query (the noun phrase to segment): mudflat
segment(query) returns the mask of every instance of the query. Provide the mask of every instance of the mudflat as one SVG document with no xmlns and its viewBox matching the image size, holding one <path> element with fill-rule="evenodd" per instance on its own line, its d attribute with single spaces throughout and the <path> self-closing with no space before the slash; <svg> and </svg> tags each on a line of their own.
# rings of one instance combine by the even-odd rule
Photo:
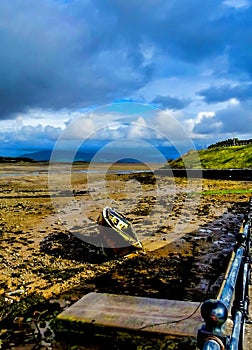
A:
<svg viewBox="0 0 252 350">
<path fill-rule="evenodd" d="M 239 230 L 248 207 L 248 203 L 252 190 L 252 181 L 234 181 L 178 178 L 156 175 L 155 171 L 160 165 L 145 166 L 140 164 L 92 165 L 92 169 L 88 164 L 67 165 L 25 164 L 0 164 L 0 238 L 1 242 L 0 259 L 1 268 L 0 291 L 0 321 L 1 327 L 0 336 L 4 348 L 22 348 L 31 349 L 34 344 L 40 344 L 41 348 L 58 348 L 54 345 L 53 332 L 49 325 L 52 319 L 64 309 L 89 292 L 105 292 L 119 294 L 200 302 L 205 299 L 215 297 L 221 284 L 228 260 L 235 243 L 235 235 Z M 99 232 L 96 220 L 106 204 L 122 213 L 130 220 L 143 246 L 143 251 L 135 252 L 126 256 L 116 257 L 104 255 L 99 243 Z"/>
</svg>

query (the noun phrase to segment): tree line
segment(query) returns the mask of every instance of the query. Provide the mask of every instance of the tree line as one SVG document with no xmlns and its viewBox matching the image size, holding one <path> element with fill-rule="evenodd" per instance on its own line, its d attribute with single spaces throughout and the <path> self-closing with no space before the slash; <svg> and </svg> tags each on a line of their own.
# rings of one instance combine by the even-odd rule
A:
<svg viewBox="0 0 252 350">
<path fill-rule="evenodd" d="M 220 141 L 214 144 L 210 144 L 212 145 L 208 146 L 208 149 L 220 147 L 225 147 L 238 146 L 250 144 L 252 143 L 252 139 L 244 140 L 240 140 L 237 138 L 229 138 L 229 139 L 222 141 Z"/>
</svg>

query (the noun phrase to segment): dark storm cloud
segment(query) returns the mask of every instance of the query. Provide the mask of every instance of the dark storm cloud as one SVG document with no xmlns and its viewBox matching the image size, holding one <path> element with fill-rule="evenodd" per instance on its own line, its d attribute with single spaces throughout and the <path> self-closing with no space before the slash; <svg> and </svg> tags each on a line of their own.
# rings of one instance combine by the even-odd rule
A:
<svg viewBox="0 0 252 350">
<path fill-rule="evenodd" d="M 204 97 L 204 100 L 208 103 L 213 103 L 226 101 L 232 98 L 235 98 L 241 101 L 250 100 L 252 100 L 252 83 L 248 83 L 250 84 L 240 84 L 233 86 L 229 85 L 225 85 L 214 87 L 210 87 L 206 89 L 199 91 L 199 95 Z"/>
<path fill-rule="evenodd" d="M 162 109 L 166 109 L 177 110 L 182 109 L 190 103 L 190 101 L 189 100 L 185 100 L 179 99 L 175 97 L 167 96 L 158 96 L 150 102 L 155 105 Z"/>
<path fill-rule="evenodd" d="M 47 1 L 15 0 L 11 2 L 3 0 L 0 4 L 0 115 L 2 119 L 7 119 L 17 112 L 24 111 L 32 107 L 51 108 L 74 107 L 107 102 L 109 97 L 118 95 L 141 86 L 151 73 L 151 69 L 147 66 L 141 67 L 141 57 L 137 58 L 137 52 L 130 57 L 131 51 L 119 43 L 113 45 L 113 20 L 99 13 L 92 3 L 85 1 L 61 5 L 55 1 Z"/>
<path fill-rule="evenodd" d="M 95 0 L 91 1 L 23 0 L 1 0 L 0 8 L 0 119 L 12 118 L 16 113 L 38 107 L 55 109 L 66 108 L 75 108 L 111 102 L 116 99 L 124 98 L 133 93 L 164 71 L 166 75 L 175 74 L 170 66 L 158 67 L 159 57 L 169 57 L 182 62 L 189 62 L 192 66 L 211 61 L 214 56 L 226 53 L 229 57 L 230 65 L 239 74 L 244 71 L 251 73 L 252 49 L 245 49 L 251 41 L 251 10 L 244 10 L 243 17 L 237 18 L 236 12 L 217 0 L 204 0 L 204 7 L 201 0 L 174 0 L 170 1 L 160 0 L 141 0 L 137 3 L 132 0 Z M 169 101 L 175 105 L 179 104 L 179 100 Z M 245 35 L 242 31 L 246 28 Z"/>
<path fill-rule="evenodd" d="M 223 8 L 220 1 L 214 0 L 208 0 L 204 1 L 204 7 L 200 0 L 194 0 L 190 1 L 182 0 L 171 1 L 157 0 L 139 1 L 137 7 L 135 1 L 131 0 L 127 1 L 121 0 L 110 0 L 102 2 L 104 10 L 117 18 L 117 23 L 118 33 L 122 34 L 124 39 L 136 44 L 143 38 L 155 43 L 161 49 L 179 57 L 183 57 L 187 60 L 200 60 L 207 55 L 214 53 L 223 48 L 228 28 L 223 27 L 221 19 Z M 219 35 L 219 31 L 222 27 L 222 36 Z"/>
<path fill-rule="evenodd" d="M 246 71 L 251 81 L 252 73 L 252 12 L 251 1 L 249 1 L 250 5 L 245 11 L 239 11 L 239 14 L 233 17 L 232 26 L 232 34 L 230 34 L 233 42 L 227 43 L 227 49 L 229 54 L 230 60 L 230 69 L 235 76 L 239 74 L 243 75 Z"/>
</svg>

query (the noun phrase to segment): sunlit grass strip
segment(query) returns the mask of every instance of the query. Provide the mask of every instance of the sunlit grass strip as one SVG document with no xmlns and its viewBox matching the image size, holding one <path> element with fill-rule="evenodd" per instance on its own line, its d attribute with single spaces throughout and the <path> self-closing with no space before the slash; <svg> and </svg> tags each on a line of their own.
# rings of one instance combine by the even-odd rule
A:
<svg viewBox="0 0 252 350">
<path fill-rule="evenodd" d="M 227 189 L 221 190 L 221 189 L 219 190 L 203 190 L 201 193 L 201 194 L 206 195 L 215 195 L 219 194 L 223 195 L 228 194 L 252 194 L 252 189 Z"/>
</svg>

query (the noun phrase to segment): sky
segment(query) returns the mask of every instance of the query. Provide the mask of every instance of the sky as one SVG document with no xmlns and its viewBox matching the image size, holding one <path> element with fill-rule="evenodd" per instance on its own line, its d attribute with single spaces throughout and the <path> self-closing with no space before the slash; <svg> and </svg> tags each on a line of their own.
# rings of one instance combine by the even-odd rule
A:
<svg viewBox="0 0 252 350">
<path fill-rule="evenodd" d="M 199 149 L 221 140 L 236 137 L 243 139 L 251 138 L 252 124 L 252 0 L 137 0 L 0 0 L 0 7 L 0 155 L 13 156 L 64 146 L 70 147 L 70 140 L 75 148 L 92 139 L 100 145 L 105 142 L 125 141 L 128 147 L 143 142 L 154 147 L 172 144 L 182 152 L 194 147 Z"/>
</svg>

